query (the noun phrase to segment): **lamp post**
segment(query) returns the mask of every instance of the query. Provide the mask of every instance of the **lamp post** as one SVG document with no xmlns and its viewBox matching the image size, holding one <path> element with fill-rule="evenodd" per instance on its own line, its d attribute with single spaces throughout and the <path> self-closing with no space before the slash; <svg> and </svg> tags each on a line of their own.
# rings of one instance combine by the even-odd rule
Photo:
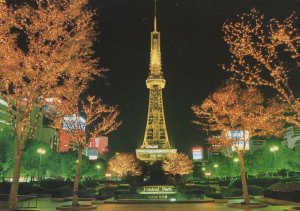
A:
<svg viewBox="0 0 300 211">
<path fill-rule="evenodd" d="M 218 174 L 218 169 L 219 165 L 218 164 L 214 164 L 213 166 L 216 170 L 216 175 L 219 175 Z M 219 176 L 217 176 L 217 177 L 218 177 Z"/>
<path fill-rule="evenodd" d="M 237 166 L 237 162 L 239 162 L 239 159 L 238 158 L 234 158 L 233 160 L 235 164 L 236 170 L 236 174 L 238 170 Z"/>
<path fill-rule="evenodd" d="M 38 148 L 37 152 L 39 155 L 39 160 L 38 175 L 38 181 L 40 178 L 40 172 L 41 162 L 42 154 L 43 156 L 46 152 L 46 150 L 42 148 Z"/>
<path fill-rule="evenodd" d="M 276 173 L 278 171 L 277 168 L 277 162 L 276 151 L 280 150 L 279 149 L 278 146 L 274 146 L 270 148 L 270 151 L 274 153 L 274 157 L 275 163 Z"/>
<path fill-rule="evenodd" d="M 97 164 L 96 166 L 98 174 L 99 177 L 99 171 L 101 167 L 100 164 Z"/>
</svg>

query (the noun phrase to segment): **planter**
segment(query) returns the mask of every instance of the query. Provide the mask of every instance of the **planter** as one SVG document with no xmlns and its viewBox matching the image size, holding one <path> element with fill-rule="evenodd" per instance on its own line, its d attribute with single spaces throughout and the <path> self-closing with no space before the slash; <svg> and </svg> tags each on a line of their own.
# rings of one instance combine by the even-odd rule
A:
<svg viewBox="0 0 300 211">
<path fill-rule="evenodd" d="M 67 205 L 63 205 L 65 206 L 56 207 L 56 210 L 75 210 L 73 211 L 77 210 L 75 211 L 86 210 L 96 210 L 97 208 L 97 206 L 93 205 L 81 205 L 77 206 Z"/>
<path fill-rule="evenodd" d="M 249 204 L 239 203 L 231 203 L 227 205 L 227 206 L 231 208 L 246 209 L 264 208 L 268 206 L 267 204 L 263 203 L 258 203 L 250 202 Z"/>
</svg>

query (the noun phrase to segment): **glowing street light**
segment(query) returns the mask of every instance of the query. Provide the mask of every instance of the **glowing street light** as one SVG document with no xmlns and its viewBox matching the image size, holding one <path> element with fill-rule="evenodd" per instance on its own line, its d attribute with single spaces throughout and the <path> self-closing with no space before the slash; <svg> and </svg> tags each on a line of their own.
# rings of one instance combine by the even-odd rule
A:
<svg viewBox="0 0 300 211">
<path fill-rule="evenodd" d="M 214 164 L 213 166 L 216 170 L 216 177 L 218 177 L 218 169 L 219 165 L 218 164 Z"/>
<path fill-rule="evenodd" d="M 274 157 L 275 163 L 276 173 L 277 171 L 277 162 L 276 151 L 280 150 L 279 149 L 278 146 L 274 146 L 270 148 L 270 151 L 274 153 Z"/>
<path fill-rule="evenodd" d="M 96 165 L 97 170 L 99 173 L 99 169 L 102 167 L 99 165 L 100 164 Z"/>
<path fill-rule="evenodd" d="M 40 157 L 46 153 L 46 150 L 42 148 L 38 148 L 37 151 L 37 152 L 39 155 L 39 160 L 38 175 L 38 179 L 40 179 L 40 173 L 41 159 L 43 157 Z"/>
<path fill-rule="evenodd" d="M 202 167 L 201 170 L 204 171 L 207 169 L 204 167 Z"/>
<path fill-rule="evenodd" d="M 233 160 L 235 164 L 236 169 L 236 173 L 238 171 L 237 164 L 239 161 L 239 159 L 238 158 L 234 158 Z"/>
</svg>

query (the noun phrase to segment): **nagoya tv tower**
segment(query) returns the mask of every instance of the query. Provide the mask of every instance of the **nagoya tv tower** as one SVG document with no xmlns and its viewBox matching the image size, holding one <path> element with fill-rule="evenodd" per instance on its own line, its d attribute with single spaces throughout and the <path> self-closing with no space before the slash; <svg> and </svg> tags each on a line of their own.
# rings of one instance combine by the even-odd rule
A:
<svg viewBox="0 0 300 211">
<path fill-rule="evenodd" d="M 165 119 L 163 103 L 163 98 L 162 91 L 165 86 L 166 81 L 163 75 L 162 68 L 161 60 L 160 41 L 160 33 L 157 29 L 156 4 L 156 0 L 154 0 L 154 29 L 151 33 L 151 41 L 150 62 L 149 69 L 150 69 L 148 78 L 146 80 L 146 85 L 149 90 L 149 100 L 147 121 L 144 138 L 142 146 L 138 149 L 136 149 L 136 154 L 139 159 L 144 161 L 153 162 L 158 160 L 162 160 L 168 154 L 177 152 L 177 150 L 171 146 L 169 141 Z"/>
</svg>

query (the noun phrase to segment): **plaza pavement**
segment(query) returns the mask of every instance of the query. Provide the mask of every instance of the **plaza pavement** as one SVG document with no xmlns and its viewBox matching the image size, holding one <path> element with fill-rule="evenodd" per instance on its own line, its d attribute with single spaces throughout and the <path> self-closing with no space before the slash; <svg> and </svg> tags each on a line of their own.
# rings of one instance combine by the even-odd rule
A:
<svg viewBox="0 0 300 211">
<path fill-rule="evenodd" d="M 227 208 L 227 203 L 176 203 L 172 204 L 101 204 L 97 205 L 98 207 L 97 211 L 199 211 L 236 211 L 240 211 L 244 210 L 242 209 Z M 55 211 L 57 206 L 66 205 L 70 204 L 72 202 L 54 202 L 49 199 L 45 198 L 40 198 L 38 202 L 38 210 L 47 211 Z M 295 206 L 290 205 L 284 206 L 275 206 L 269 205 L 268 207 L 259 209 L 250 209 L 256 211 L 282 211 L 286 208 L 290 208 Z M 90 204 L 90 202 L 81 202 L 81 204 Z M 232 200 L 229 202 L 238 202 L 238 200 Z"/>
</svg>

